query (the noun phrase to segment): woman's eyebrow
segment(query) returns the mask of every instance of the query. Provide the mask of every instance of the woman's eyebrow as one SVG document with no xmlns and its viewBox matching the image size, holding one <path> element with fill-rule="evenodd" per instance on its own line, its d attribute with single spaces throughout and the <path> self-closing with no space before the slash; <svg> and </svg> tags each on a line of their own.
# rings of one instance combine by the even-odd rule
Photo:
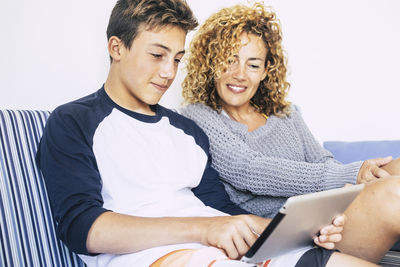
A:
<svg viewBox="0 0 400 267">
<path fill-rule="evenodd" d="M 250 61 L 251 60 L 257 60 L 264 61 L 264 59 L 256 57 L 252 57 L 247 59 Z"/>
</svg>

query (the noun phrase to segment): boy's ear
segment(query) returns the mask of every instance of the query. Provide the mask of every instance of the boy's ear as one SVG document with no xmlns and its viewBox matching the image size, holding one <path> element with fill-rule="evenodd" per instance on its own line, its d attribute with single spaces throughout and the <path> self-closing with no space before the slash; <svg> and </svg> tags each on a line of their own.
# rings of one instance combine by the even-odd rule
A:
<svg viewBox="0 0 400 267">
<path fill-rule="evenodd" d="M 123 48 L 123 44 L 121 40 L 117 37 L 115 36 L 111 36 L 108 41 L 108 51 L 110 56 L 113 60 L 119 61 L 121 57 L 121 49 Z"/>
</svg>

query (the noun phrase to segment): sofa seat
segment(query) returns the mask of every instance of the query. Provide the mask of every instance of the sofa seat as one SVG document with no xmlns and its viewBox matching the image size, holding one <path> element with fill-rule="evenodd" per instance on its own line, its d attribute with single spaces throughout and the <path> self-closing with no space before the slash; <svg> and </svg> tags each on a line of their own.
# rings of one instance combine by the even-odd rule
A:
<svg viewBox="0 0 400 267">
<path fill-rule="evenodd" d="M 23 110 L 0 110 L 0 266 L 16 266 L 20 267 L 43 266 L 85 266 L 83 262 L 73 253 L 56 237 L 54 224 L 44 182 L 35 162 L 36 150 L 46 121 L 50 113 L 46 111 Z"/>
</svg>

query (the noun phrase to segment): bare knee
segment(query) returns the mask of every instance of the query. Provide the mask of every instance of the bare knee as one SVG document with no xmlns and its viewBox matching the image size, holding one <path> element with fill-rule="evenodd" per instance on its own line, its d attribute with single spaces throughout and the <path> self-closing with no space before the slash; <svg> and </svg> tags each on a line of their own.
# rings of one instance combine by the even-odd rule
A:
<svg viewBox="0 0 400 267">
<path fill-rule="evenodd" d="M 382 216 L 381 219 L 388 220 L 392 221 L 398 215 L 400 216 L 400 177 L 389 177 L 380 179 L 373 183 L 367 185 L 363 193 L 363 202 L 372 208 L 377 209 Z"/>
<path fill-rule="evenodd" d="M 400 158 L 396 158 L 389 163 L 382 167 L 385 170 L 392 175 L 400 175 Z"/>
</svg>

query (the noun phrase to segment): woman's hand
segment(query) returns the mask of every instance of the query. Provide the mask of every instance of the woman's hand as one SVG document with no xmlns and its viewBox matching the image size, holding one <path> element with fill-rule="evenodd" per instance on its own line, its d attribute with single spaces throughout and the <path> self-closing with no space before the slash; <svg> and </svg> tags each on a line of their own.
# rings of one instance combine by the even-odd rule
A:
<svg viewBox="0 0 400 267">
<path fill-rule="evenodd" d="M 357 182 L 358 184 L 371 182 L 379 178 L 390 176 L 390 174 L 385 170 L 381 168 L 383 166 L 387 164 L 392 161 L 392 157 L 390 155 L 389 157 L 381 158 L 366 160 L 362 165 L 359 171 L 357 178 Z"/>
<path fill-rule="evenodd" d="M 335 243 L 341 242 L 342 236 L 343 227 L 346 221 L 346 217 L 343 213 L 342 215 L 336 216 L 331 224 L 324 227 L 319 231 L 320 235 L 316 237 L 314 237 L 314 243 L 321 247 L 328 249 L 334 249 L 335 247 Z"/>
</svg>

